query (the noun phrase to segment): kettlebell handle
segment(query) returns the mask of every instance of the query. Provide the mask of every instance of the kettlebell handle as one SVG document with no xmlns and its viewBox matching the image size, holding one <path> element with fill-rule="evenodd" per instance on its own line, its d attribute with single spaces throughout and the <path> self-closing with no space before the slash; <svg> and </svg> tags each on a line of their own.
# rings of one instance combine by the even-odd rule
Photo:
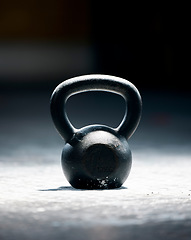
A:
<svg viewBox="0 0 191 240">
<path fill-rule="evenodd" d="M 52 118 L 57 129 L 60 134 L 66 141 L 66 142 L 70 140 L 77 131 L 77 129 L 73 127 L 69 120 L 67 116 L 65 107 L 67 99 L 71 96 L 78 93 L 90 91 L 105 91 L 115 93 L 121 95 L 125 100 L 126 104 L 126 111 L 123 119 L 119 126 L 114 130 L 128 139 L 130 138 L 136 129 L 139 123 L 141 115 L 142 105 L 141 97 L 136 87 L 130 82 L 126 80 L 121 78 L 108 75 L 94 74 L 90 75 L 86 75 L 72 78 L 65 81 L 59 84 L 55 89 L 52 94 L 50 102 L 50 106 Z M 127 110 L 128 106 L 128 112 Z"/>
</svg>

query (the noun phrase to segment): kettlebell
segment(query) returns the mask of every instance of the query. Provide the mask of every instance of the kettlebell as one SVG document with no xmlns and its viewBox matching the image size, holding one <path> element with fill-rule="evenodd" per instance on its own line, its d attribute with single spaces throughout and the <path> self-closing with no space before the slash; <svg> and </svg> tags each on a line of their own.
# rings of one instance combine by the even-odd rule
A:
<svg viewBox="0 0 191 240">
<path fill-rule="evenodd" d="M 50 108 L 53 121 L 59 133 L 64 139 L 66 143 L 63 148 L 61 160 L 63 171 L 66 178 L 73 187 L 79 189 L 112 189 L 121 187 L 129 175 L 132 163 L 132 155 L 127 141 L 132 135 L 136 129 L 140 121 L 142 105 L 141 97 L 135 86 L 130 82 L 124 79 L 118 77 L 98 74 L 86 75 L 72 78 L 61 83 L 56 87 L 52 94 L 50 101 Z M 126 112 L 122 121 L 117 128 L 113 128 L 103 125 L 91 125 L 78 129 L 74 128 L 70 122 L 66 113 L 66 103 L 68 98 L 75 94 L 88 91 L 106 91 L 121 95 L 125 99 L 126 105 Z"/>
</svg>

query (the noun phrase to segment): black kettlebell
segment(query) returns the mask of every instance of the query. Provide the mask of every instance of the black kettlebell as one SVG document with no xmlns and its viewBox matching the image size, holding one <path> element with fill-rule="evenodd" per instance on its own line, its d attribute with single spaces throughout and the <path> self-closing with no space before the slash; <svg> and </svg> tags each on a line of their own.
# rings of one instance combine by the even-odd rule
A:
<svg viewBox="0 0 191 240">
<path fill-rule="evenodd" d="M 141 115 L 142 103 L 140 95 L 135 86 L 127 80 L 117 77 L 106 75 L 84 75 L 86 76 L 75 77 L 65 81 L 58 85 L 52 94 L 50 104 L 52 118 L 57 129 L 61 136 L 65 139 L 66 143 L 62 152 L 62 167 L 65 175 L 70 184 L 75 188 L 80 189 L 106 189 L 119 188 L 125 181 L 129 175 L 132 163 L 132 156 L 127 141 L 133 134 L 139 123 Z M 126 100 L 126 113 L 121 123 L 116 129 L 102 125 L 92 125 L 77 129 L 72 126 L 66 114 L 65 105 L 68 98 L 73 95 L 82 92 L 86 92 L 88 91 L 106 91 L 115 93 L 120 95 Z"/>
</svg>

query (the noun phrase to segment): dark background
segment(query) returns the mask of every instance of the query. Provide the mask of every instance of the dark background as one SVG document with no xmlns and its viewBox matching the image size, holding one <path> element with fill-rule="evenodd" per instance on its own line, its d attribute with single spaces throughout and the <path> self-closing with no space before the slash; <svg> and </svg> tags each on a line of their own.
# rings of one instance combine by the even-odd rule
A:
<svg viewBox="0 0 191 240">
<path fill-rule="evenodd" d="M 167 90 L 172 91 L 176 90 L 189 91 L 189 78 L 186 74 L 188 45 L 187 35 L 188 29 L 188 18 L 186 12 L 186 6 L 181 6 L 178 4 L 168 4 L 154 3 L 150 4 L 142 3 L 132 3 L 120 1 L 117 3 L 113 1 L 84 1 L 77 2 L 66 0 L 62 1 L 58 0 L 36 1 L 11 1 L 1 1 L 0 6 L 0 32 L 1 54 L 0 81 L 2 87 L 7 86 L 11 87 L 10 82 L 17 86 L 22 87 L 27 86 L 28 83 L 42 86 L 42 80 L 44 85 L 52 87 L 67 77 L 90 73 L 102 73 L 111 74 L 126 78 L 142 89 Z M 67 58 L 70 63 L 70 67 L 65 63 L 59 63 Z M 44 69 L 38 69 L 38 64 L 35 65 L 36 61 L 40 61 L 39 65 Z M 77 66 L 81 61 L 85 63 L 78 67 Z M 17 72 L 14 67 L 14 60 L 17 67 Z M 55 62 L 50 60 L 51 58 L 55 58 Z M 79 52 L 75 54 L 76 47 Z M 15 73 L 12 76 L 10 70 Z M 42 59 L 39 59 L 38 52 Z M 70 50 L 65 52 L 65 48 Z"/>
<path fill-rule="evenodd" d="M 0 80 L 1 142 L 1 153 L 10 154 L 10 150 L 24 149 L 27 155 L 27 149 L 31 149 L 31 144 L 42 150 L 43 156 L 43 147 L 48 148 L 58 146 L 62 143 L 54 128 L 50 117 L 49 106 L 49 100 L 52 92 L 58 84 L 68 78 L 84 74 L 99 73 L 114 75 L 130 80 L 139 90 L 143 99 L 143 113 L 141 124 L 133 138 L 134 147 L 152 147 L 156 149 L 160 146 L 167 149 L 171 149 L 179 144 L 179 149 L 190 149 L 190 105 L 191 101 L 190 94 L 190 78 L 188 72 L 188 42 L 187 37 L 189 30 L 187 7 L 179 4 L 145 3 L 131 3 L 123 1 L 78 1 L 62 0 L 6 1 L 1 0 L 0 5 Z M 93 123 L 100 123 L 117 126 L 124 115 L 124 103 L 120 97 L 101 93 L 91 93 L 73 97 L 68 103 L 68 114 L 73 124 L 78 127 Z"/>
</svg>

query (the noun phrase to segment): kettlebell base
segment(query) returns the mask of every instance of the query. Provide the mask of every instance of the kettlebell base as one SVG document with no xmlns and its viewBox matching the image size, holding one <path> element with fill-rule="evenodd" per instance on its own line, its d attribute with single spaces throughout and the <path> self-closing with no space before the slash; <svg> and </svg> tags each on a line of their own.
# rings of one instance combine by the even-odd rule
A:
<svg viewBox="0 0 191 240">
<path fill-rule="evenodd" d="M 71 186 L 77 189 L 90 190 L 94 190 L 109 189 L 113 189 L 120 188 L 122 185 L 123 184 L 115 181 L 111 181 L 113 182 L 106 180 L 108 179 L 91 180 L 83 180 L 79 179 L 81 180 L 75 181 L 70 182 Z"/>
</svg>

